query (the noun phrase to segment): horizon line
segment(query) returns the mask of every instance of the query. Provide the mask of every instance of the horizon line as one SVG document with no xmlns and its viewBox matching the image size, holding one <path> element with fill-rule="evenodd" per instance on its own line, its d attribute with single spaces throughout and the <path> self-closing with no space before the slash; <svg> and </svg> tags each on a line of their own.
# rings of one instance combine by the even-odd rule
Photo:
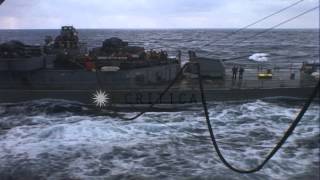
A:
<svg viewBox="0 0 320 180">
<path fill-rule="evenodd" d="M 239 28 L 215 28 L 211 27 L 187 28 L 148 28 L 107 28 L 77 28 L 74 26 L 77 30 L 232 30 L 241 29 Z M 62 28 L 0 28 L 0 30 L 59 30 Z M 320 30 L 320 27 L 315 27 L 317 28 L 277 28 L 273 30 Z M 270 28 L 249 28 L 245 30 L 263 30 L 268 29 Z"/>
</svg>

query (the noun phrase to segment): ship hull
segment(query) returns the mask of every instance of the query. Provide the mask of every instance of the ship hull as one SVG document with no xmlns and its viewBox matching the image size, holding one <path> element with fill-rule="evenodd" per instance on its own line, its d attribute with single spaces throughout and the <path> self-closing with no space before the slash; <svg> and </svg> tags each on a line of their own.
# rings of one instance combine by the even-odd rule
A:
<svg viewBox="0 0 320 180">
<path fill-rule="evenodd" d="M 110 72 L 92 72 L 80 70 L 43 70 L 32 72 L 0 72 L 0 103 L 11 103 L 47 99 L 59 99 L 71 101 L 75 101 L 94 106 L 94 95 L 99 89 L 109 96 L 108 105 L 146 105 L 154 103 L 159 104 L 193 104 L 201 102 L 201 95 L 197 78 L 196 79 L 180 78 L 166 94 L 161 95 L 168 85 L 176 76 L 180 68 L 178 64 L 172 64 L 157 67 L 143 68 L 128 71 Z M 315 85 L 315 81 L 307 82 L 298 76 L 296 80 L 282 79 L 288 76 L 288 71 L 278 72 L 276 76 L 272 79 L 261 80 L 256 78 L 256 70 L 249 70 L 248 68 L 243 80 L 233 80 L 228 75 L 223 79 L 204 79 L 204 88 L 205 96 L 207 101 L 231 101 L 257 99 L 272 97 L 282 97 L 307 98 L 311 93 Z M 137 75 L 142 78 L 143 82 L 138 78 L 137 80 Z M 226 71 L 229 74 L 230 69 Z"/>
<path fill-rule="evenodd" d="M 155 90 L 145 89 L 138 90 L 120 90 L 104 91 L 110 96 L 109 104 L 118 105 L 129 105 L 136 104 L 145 105 L 154 103 L 159 104 L 193 104 L 201 102 L 201 94 L 198 89 L 190 90 L 176 90 L 167 92 L 165 95 L 161 96 L 162 90 L 160 89 Z M 302 88 L 284 88 L 262 89 L 239 89 L 221 90 L 205 89 L 205 96 L 207 101 L 232 101 L 243 100 L 258 99 L 272 97 L 283 97 L 306 98 L 310 95 L 313 89 L 312 87 L 306 87 Z M 9 103 L 27 101 L 46 99 L 57 99 L 80 102 L 89 105 L 95 105 L 93 99 L 94 95 L 96 91 L 94 90 L 29 90 L 9 89 L 4 90 L 0 90 L 0 103 Z"/>
</svg>

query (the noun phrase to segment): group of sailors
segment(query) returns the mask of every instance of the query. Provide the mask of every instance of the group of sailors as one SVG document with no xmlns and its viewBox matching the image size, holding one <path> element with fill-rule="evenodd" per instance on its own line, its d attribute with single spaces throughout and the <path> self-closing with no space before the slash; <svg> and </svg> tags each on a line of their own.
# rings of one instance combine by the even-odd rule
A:
<svg viewBox="0 0 320 180">
<path fill-rule="evenodd" d="M 135 54 L 133 54 L 125 52 L 120 51 L 118 52 L 113 52 L 111 55 L 111 57 L 127 57 L 129 59 L 133 59 L 138 58 L 142 60 L 167 60 L 168 58 L 168 53 L 166 51 L 162 51 L 158 52 L 151 49 L 150 51 L 144 51 L 139 54 L 141 55 Z"/>
<path fill-rule="evenodd" d="M 242 67 L 244 66 L 238 66 L 234 65 L 232 69 L 232 79 L 235 80 L 237 79 L 238 72 L 239 74 L 239 80 L 242 80 L 243 79 L 243 75 L 245 71 L 246 70 Z"/>
<path fill-rule="evenodd" d="M 168 58 L 168 54 L 167 52 L 162 50 L 160 52 L 154 51 L 152 48 L 150 51 L 144 52 L 144 58 L 141 59 L 145 59 L 160 60 L 167 60 Z"/>
<path fill-rule="evenodd" d="M 114 58 L 119 57 L 126 57 L 128 61 L 129 60 L 132 59 L 151 60 L 160 60 L 158 61 L 164 60 L 168 60 L 168 54 L 166 51 L 162 51 L 158 52 L 151 49 L 150 51 L 144 51 L 140 56 L 138 55 L 133 55 L 128 53 L 116 52 L 115 52 L 110 56 Z M 91 71 L 95 69 L 95 63 L 91 57 L 87 55 L 84 59 L 84 63 L 85 69 Z"/>
</svg>

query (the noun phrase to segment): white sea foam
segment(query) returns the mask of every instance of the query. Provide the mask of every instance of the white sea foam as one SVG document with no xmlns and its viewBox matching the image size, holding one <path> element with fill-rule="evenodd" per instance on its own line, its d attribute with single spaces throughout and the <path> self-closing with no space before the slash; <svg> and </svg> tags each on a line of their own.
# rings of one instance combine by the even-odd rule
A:
<svg viewBox="0 0 320 180">
<path fill-rule="evenodd" d="M 318 72 L 313 72 L 311 75 L 317 80 L 319 80 L 320 78 L 320 73 Z"/>
<path fill-rule="evenodd" d="M 269 54 L 265 53 L 256 53 L 252 55 L 249 57 L 249 60 L 252 60 L 258 62 L 267 62 L 269 59 Z"/>
<path fill-rule="evenodd" d="M 148 177 L 153 177 L 163 174 L 182 176 L 207 176 L 222 175 L 227 171 L 231 178 L 238 177 L 223 166 L 213 150 L 209 140 L 209 136 L 201 108 L 192 108 L 192 111 L 159 113 L 159 112 L 148 113 L 135 121 L 127 122 L 114 118 L 102 116 L 59 116 L 41 115 L 22 117 L 18 119 L 11 118 L 10 121 L 20 121 L 13 127 L 0 136 L 0 174 L 2 165 L 7 164 L 18 164 L 22 161 L 36 160 L 41 167 L 45 161 L 48 169 L 56 167 L 55 163 L 66 163 L 60 168 L 65 168 L 70 176 L 81 179 L 89 179 L 93 177 L 108 177 L 125 173 L 130 174 L 137 174 Z M 290 108 L 266 101 L 258 100 L 258 101 L 239 103 L 222 103 L 211 105 L 209 109 L 214 131 L 224 154 L 231 163 L 238 167 L 245 168 L 253 167 L 260 162 L 279 139 L 292 120 L 294 114 L 300 110 L 295 107 Z M 299 170 L 314 166 L 314 158 L 317 154 L 317 148 L 311 148 L 319 131 L 317 123 L 319 118 L 317 105 L 313 105 L 299 126 L 280 152 L 268 164 L 260 173 L 264 177 L 275 179 L 283 179 L 296 175 Z M 49 177 L 59 179 L 58 174 L 52 173 Z M 27 119 L 33 119 L 31 125 Z M 245 178 L 257 178 L 249 175 Z M 129 117 L 136 113 L 128 113 Z M 304 140 L 311 144 L 303 144 Z M 192 173 L 188 170 L 192 169 Z"/>
</svg>

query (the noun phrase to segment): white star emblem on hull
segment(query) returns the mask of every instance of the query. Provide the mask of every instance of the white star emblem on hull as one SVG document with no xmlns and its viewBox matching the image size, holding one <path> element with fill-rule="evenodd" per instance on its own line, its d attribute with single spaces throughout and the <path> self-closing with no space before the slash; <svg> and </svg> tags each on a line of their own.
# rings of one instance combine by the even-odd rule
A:
<svg viewBox="0 0 320 180">
<path fill-rule="evenodd" d="M 102 90 L 98 90 L 93 94 L 93 98 L 92 98 L 94 103 L 96 106 L 101 108 L 106 106 L 109 102 L 110 99 L 109 94 Z"/>
</svg>

